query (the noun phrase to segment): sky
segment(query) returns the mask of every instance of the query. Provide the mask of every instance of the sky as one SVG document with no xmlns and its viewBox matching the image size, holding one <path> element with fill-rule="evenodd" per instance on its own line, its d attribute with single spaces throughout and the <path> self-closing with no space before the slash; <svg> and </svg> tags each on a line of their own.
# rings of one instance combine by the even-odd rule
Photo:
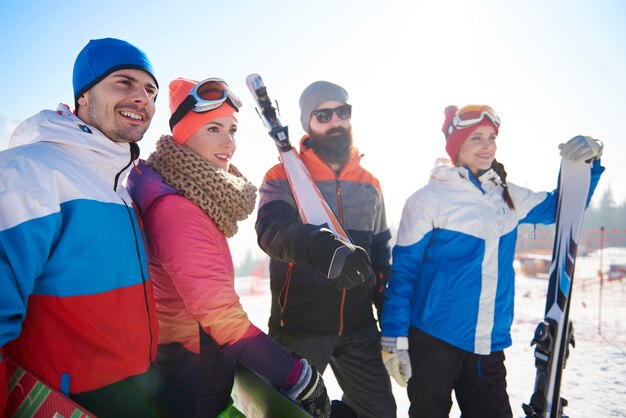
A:
<svg viewBox="0 0 626 418">
<path fill-rule="evenodd" d="M 53 109 L 61 102 L 73 105 L 71 74 L 76 55 L 90 39 L 113 37 L 124 39 L 142 48 L 152 60 L 161 90 L 153 123 L 140 143 L 143 159 L 148 157 L 160 135 L 169 133 L 168 83 L 179 76 L 200 80 L 211 77 L 223 77 L 245 104 L 239 115 L 238 149 L 232 161 L 248 179 L 259 187 L 266 171 L 277 162 L 277 152 L 256 113 L 244 80 L 249 73 L 260 73 L 271 97 L 279 103 L 282 123 L 289 126 L 292 143 L 297 144 L 303 134 L 299 119 L 298 97 L 305 87 L 316 80 L 333 81 L 348 90 L 353 108 L 352 122 L 355 144 L 364 155 L 362 164 L 380 179 L 385 198 L 389 225 L 397 227 L 405 199 L 426 183 L 436 158 L 446 156 L 441 128 L 445 106 L 475 103 L 492 105 L 501 118 L 497 158 L 506 166 L 508 181 L 535 190 L 555 189 L 560 159 L 557 145 L 581 133 L 602 140 L 606 148 L 602 161 L 607 168 L 592 204 L 609 188 L 617 204 L 626 200 L 626 130 L 623 126 L 626 113 L 626 4 L 621 0 L 535 0 L 513 1 L 483 0 L 424 1 L 322 0 L 316 2 L 232 0 L 127 3 L 115 0 L 105 2 L 28 0 L 0 2 L 0 149 L 4 149 L 16 124 L 44 109 Z M 254 214 L 240 225 L 240 233 L 230 241 L 236 263 L 247 251 L 260 255 L 255 243 Z"/>
</svg>

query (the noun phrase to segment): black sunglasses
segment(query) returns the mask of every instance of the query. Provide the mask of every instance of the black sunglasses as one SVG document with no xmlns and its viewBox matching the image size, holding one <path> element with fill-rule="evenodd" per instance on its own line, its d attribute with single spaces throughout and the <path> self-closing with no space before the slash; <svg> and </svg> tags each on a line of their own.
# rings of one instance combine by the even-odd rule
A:
<svg viewBox="0 0 626 418">
<path fill-rule="evenodd" d="M 316 110 L 310 113 L 316 116 L 318 122 L 324 124 L 330 122 L 334 113 L 336 113 L 339 119 L 344 120 L 351 118 L 351 112 L 352 106 L 348 104 L 331 109 L 327 108 Z"/>
</svg>

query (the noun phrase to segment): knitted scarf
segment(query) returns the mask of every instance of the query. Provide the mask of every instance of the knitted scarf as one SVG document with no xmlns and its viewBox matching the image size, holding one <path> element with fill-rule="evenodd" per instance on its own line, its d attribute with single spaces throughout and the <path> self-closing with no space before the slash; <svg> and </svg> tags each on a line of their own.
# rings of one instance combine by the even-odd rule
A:
<svg viewBox="0 0 626 418">
<path fill-rule="evenodd" d="M 228 172 L 207 161 L 185 146 L 175 142 L 171 136 L 165 134 L 157 141 L 156 152 L 152 153 L 146 161 L 147 165 L 160 174 L 166 183 L 174 187 L 184 196 L 200 207 L 214 222 L 223 234 L 230 239 L 238 230 L 237 221 L 245 220 L 254 208 L 257 188 L 251 183 L 231 164 Z"/>
</svg>

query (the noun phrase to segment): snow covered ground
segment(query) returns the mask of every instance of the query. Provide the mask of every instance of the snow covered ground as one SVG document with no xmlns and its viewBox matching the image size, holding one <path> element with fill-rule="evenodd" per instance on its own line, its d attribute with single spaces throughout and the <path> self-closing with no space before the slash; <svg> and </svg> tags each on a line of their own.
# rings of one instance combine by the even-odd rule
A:
<svg viewBox="0 0 626 418">
<path fill-rule="evenodd" d="M 600 302 L 596 275 L 600 264 L 597 255 L 577 260 L 571 315 L 575 327 L 576 348 L 572 350 L 564 372 L 561 394 L 570 403 L 565 411 L 572 417 L 626 417 L 626 327 L 626 281 L 606 283 L 603 288 L 604 317 L 603 324 L 614 322 L 620 326 L 616 329 L 621 335 L 611 334 L 608 328 L 601 336 L 598 332 L 598 315 L 596 307 Z M 516 287 L 516 307 L 515 320 L 512 331 L 513 345 L 505 351 L 508 376 L 508 390 L 514 417 L 523 417 L 522 403 L 528 402 L 533 391 L 535 372 L 533 350 L 529 345 L 538 322 L 542 319 L 545 306 L 546 280 L 518 276 Z M 243 277 L 236 279 L 236 286 L 244 307 L 252 321 L 263 330 L 267 330 L 270 304 L 269 283 L 267 279 Z M 405 390 L 392 381 L 398 409 L 398 417 L 407 417 L 409 404 Z M 342 393 L 329 367 L 323 376 L 332 399 L 340 399 Z M 604 253 L 606 264 L 619 261 L 626 254 L 622 251 L 614 254 Z M 454 404 L 450 417 L 460 417 L 459 409 Z"/>
</svg>

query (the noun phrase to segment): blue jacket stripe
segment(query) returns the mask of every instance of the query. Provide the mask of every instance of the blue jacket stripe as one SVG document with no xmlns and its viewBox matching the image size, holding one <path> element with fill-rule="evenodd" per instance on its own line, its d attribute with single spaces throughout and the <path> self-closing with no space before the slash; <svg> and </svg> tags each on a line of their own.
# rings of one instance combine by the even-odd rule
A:
<svg viewBox="0 0 626 418">
<path fill-rule="evenodd" d="M 20 334 L 21 324 L 25 317 L 28 299 L 35 284 L 35 280 L 42 272 L 54 240 L 60 229 L 60 215 L 59 213 L 28 221 L 0 232 L 0 347 Z"/>
<path fill-rule="evenodd" d="M 82 199 L 62 203 L 60 213 L 20 224 L 10 230 L 12 244 L 26 256 L 19 257 L 23 262 L 16 266 L 14 255 L 10 257 L 18 286 L 29 286 L 22 282 L 26 276 L 37 278 L 37 283 L 32 293 L 36 295 L 45 295 L 63 297 L 96 294 L 141 283 L 141 273 L 135 241 L 128 236 L 128 231 L 132 229 L 133 222 L 141 259 L 145 260 L 146 256 L 132 208 L 127 208 L 123 205 Z M 85 270 L 91 272 L 88 278 L 83 277 Z M 41 271 L 43 263 L 47 263 L 45 269 Z"/>
</svg>

